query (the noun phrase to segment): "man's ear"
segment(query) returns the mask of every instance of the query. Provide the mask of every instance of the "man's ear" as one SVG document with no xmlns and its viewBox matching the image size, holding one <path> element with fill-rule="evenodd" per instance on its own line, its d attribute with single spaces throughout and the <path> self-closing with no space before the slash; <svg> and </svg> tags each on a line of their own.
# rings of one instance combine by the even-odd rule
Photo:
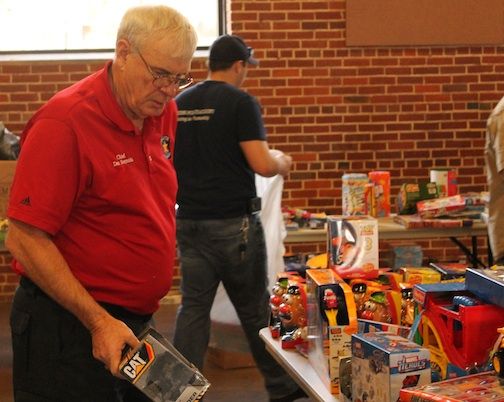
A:
<svg viewBox="0 0 504 402">
<path fill-rule="evenodd" d="M 115 53 L 116 55 L 116 59 L 119 63 L 120 67 L 124 65 L 128 56 L 131 52 L 131 46 L 129 42 L 125 39 L 119 39 L 116 44 L 116 49 Z"/>
<path fill-rule="evenodd" d="M 245 66 L 245 62 L 241 60 L 237 60 L 237 61 L 233 63 L 232 67 L 234 72 L 236 73 L 240 73 Z"/>
</svg>

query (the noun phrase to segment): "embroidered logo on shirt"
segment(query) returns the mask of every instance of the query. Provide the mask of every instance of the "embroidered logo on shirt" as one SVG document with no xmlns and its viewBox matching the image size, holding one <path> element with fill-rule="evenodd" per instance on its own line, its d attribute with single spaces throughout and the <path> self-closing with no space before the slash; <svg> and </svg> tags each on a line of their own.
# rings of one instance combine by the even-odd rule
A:
<svg viewBox="0 0 504 402">
<path fill-rule="evenodd" d="M 161 144 L 164 155 L 166 159 L 170 159 L 171 157 L 171 151 L 170 146 L 171 148 L 170 138 L 166 135 L 161 137 Z"/>
<path fill-rule="evenodd" d="M 23 205 L 27 206 L 31 206 L 31 204 L 30 197 L 27 197 L 22 200 L 21 200 L 20 204 Z"/>
<path fill-rule="evenodd" d="M 193 110 L 179 110 L 178 115 L 178 122 L 204 121 L 209 121 L 216 109 L 195 109 Z"/>
<path fill-rule="evenodd" d="M 112 161 L 113 166 L 116 167 L 117 167 L 128 164 L 133 163 L 134 161 L 133 157 L 127 157 L 125 153 L 119 153 L 121 154 L 116 154 L 115 158 L 116 159 Z"/>
</svg>

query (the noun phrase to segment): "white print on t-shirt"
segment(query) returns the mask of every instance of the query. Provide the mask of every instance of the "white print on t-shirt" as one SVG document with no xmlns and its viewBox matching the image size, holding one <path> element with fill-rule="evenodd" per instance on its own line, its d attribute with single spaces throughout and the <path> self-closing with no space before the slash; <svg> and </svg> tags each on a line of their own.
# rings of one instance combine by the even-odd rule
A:
<svg viewBox="0 0 504 402">
<path fill-rule="evenodd" d="M 127 165 L 125 164 L 133 163 L 134 161 L 133 157 L 126 157 L 126 154 L 124 153 L 120 153 L 122 154 L 117 154 L 114 161 L 112 163 L 114 167 L 118 167 L 122 165 Z"/>
<path fill-rule="evenodd" d="M 179 110 L 178 115 L 178 122 L 201 121 L 208 121 L 215 111 L 215 109 L 196 109 L 192 110 Z"/>
</svg>

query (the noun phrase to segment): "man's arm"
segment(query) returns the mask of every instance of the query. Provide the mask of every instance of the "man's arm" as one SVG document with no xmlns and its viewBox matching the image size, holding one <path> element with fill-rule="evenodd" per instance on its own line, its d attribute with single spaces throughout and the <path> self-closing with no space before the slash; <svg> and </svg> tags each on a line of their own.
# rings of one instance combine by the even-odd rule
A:
<svg viewBox="0 0 504 402">
<path fill-rule="evenodd" d="M 266 141 L 254 140 L 249 141 L 243 141 L 239 143 L 249 165 L 254 172 L 262 176 L 267 177 L 275 176 L 277 174 L 281 174 L 282 176 L 286 176 L 290 170 L 292 163 L 292 158 L 280 151 L 276 150 L 270 150 Z"/>
<path fill-rule="evenodd" d="M 77 317 L 90 332 L 92 337 L 93 351 L 93 356 L 104 363 L 107 368 L 115 375 L 119 375 L 118 367 L 120 362 L 122 349 L 127 345 L 134 347 L 140 343 L 131 330 L 121 321 L 114 318 L 96 302 L 75 277 L 72 273 L 63 257 L 48 234 L 34 227 L 15 220 L 10 220 L 8 233 L 5 244 L 16 260 L 22 264 L 26 275 L 54 300 Z"/>
</svg>

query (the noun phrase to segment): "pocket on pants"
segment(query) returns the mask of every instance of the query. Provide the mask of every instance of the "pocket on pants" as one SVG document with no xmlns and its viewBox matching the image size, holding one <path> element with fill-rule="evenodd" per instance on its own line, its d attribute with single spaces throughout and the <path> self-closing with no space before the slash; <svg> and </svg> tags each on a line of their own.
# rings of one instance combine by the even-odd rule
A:
<svg viewBox="0 0 504 402">
<path fill-rule="evenodd" d="M 14 365 L 13 369 L 15 373 L 24 372 L 27 370 L 29 354 L 29 339 L 28 330 L 30 322 L 30 313 L 23 311 L 12 307 L 10 318 L 10 322 L 12 337 L 12 346 L 15 353 Z"/>
</svg>

